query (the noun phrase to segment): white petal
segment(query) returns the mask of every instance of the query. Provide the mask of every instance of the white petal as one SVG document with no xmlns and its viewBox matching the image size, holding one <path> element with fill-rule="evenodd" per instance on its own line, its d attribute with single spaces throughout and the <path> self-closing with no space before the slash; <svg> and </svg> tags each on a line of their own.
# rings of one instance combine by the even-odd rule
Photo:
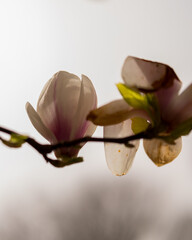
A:
<svg viewBox="0 0 192 240">
<path fill-rule="evenodd" d="M 76 76 L 72 74 L 66 72 L 60 71 L 54 75 L 50 83 L 43 89 L 43 93 L 40 96 L 37 107 L 37 111 L 45 125 L 53 132 L 59 141 L 65 140 L 69 140 L 72 127 L 72 121 L 74 117 L 78 104 L 79 97 L 80 93 L 80 79 Z"/>
<path fill-rule="evenodd" d="M 38 107 L 39 103 L 39 102 L 43 101 L 41 100 L 44 96 L 45 94 L 48 90 L 53 80 L 55 75 L 44 85 L 44 86 L 40 94 L 37 105 Z"/>
<path fill-rule="evenodd" d="M 126 147 L 122 144 L 105 143 L 105 153 L 108 167 L 114 175 L 121 176 L 127 174 L 127 173 L 131 166 L 135 155 L 137 150 L 139 146 L 139 140 L 135 141 L 130 142 L 136 147 L 130 148 Z M 131 129 L 131 120 L 127 120 L 123 122 L 122 123 L 111 126 L 104 127 L 104 137 L 109 137 L 116 138 L 125 137 L 133 134 L 132 130 Z"/>
<path fill-rule="evenodd" d="M 56 143 L 56 139 L 52 132 L 45 126 L 38 114 L 34 109 L 30 103 L 28 101 L 26 104 L 26 110 L 31 122 L 38 132 L 45 138 L 50 142 L 52 143 Z"/>
<path fill-rule="evenodd" d="M 127 57 L 127 58 L 124 63 L 122 70 L 122 77 L 126 84 L 131 87 L 135 87 L 141 89 L 149 89 L 149 90 L 162 88 L 166 88 L 172 85 L 174 79 L 175 79 L 179 80 L 172 68 L 171 68 L 167 65 L 160 63 L 145 60 L 134 57 Z"/>
<path fill-rule="evenodd" d="M 71 139 L 82 137 L 86 134 L 87 136 L 87 132 L 86 132 L 89 126 L 90 126 L 89 130 L 89 133 L 93 133 L 91 135 L 94 133 L 92 132 L 95 128 L 91 122 L 86 119 L 89 112 L 95 108 L 96 108 L 97 104 L 97 98 L 95 90 L 93 85 L 89 78 L 83 75 L 82 76 L 82 77 L 80 93 L 78 104 L 75 115 L 73 119 L 73 121 L 72 126 L 73 126 L 70 138 Z M 90 124 L 91 125 L 93 126 L 91 128 Z"/>
<path fill-rule="evenodd" d="M 51 129 L 51 127 L 53 124 L 53 119 L 55 118 L 56 114 L 53 100 L 54 98 L 54 90 L 55 78 L 55 74 L 45 85 L 42 91 L 41 92 L 37 105 L 37 112 L 39 115 L 42 121 L 47 127 L 47 128 Z"/>
<path fill-rule="evenodd" d="M 97 126 L 90 122 L 90 123 L 84 136 L 92 136 L 94 133 L 97 127 Z"/>
<path fill-rule="evenodd" d="M 162 140 L 158 139 L 147 140 L 143 140 L 143 144 L 145 151 L 151 160 L 158 166 L 162 166 L 174 160 L 179 154 L 182 148 L 182 141 L 181 137 L 175 141 L 175 145 L 173 145 L 169 144 Z"/>
<path fill-rule="evenodd" d="M 169 106 L 169 113 L 171 112 L 173 114 L 169 114 L 168 116 L 169 121 L 172 121 L 174 126 L 189 119 L 190 118 L 192 118 L 192 84 L 190 84 L 178 97 L 174 99 Z"/>
<path fill-rule="evenodd" d="M 162 88 L 158 90 L 155 94 L 157 96 L 159 105 L 160 107 L 161 114 L 164 120 L 168 120 L 170 115 L 171 117 L 172 115 L 170 105 L 175 102 L 178 97 L 178 94 L 181 87 L 182 83 L 175 78 L 173 80 L 173 84 L 166 88 Z"/>
<path fill-rule="evenodd" d="M 144 110 L 134 109 L 127 104 L 123 99 L 119 99 L 121 100 L 116 100 L 109 103 L 99 108 L 92 111 L 91 112 L 88 116 L 88 119 L 92 121 L 94 124 L 104 126 L 117 124 L 129 118 L 136 117 L 141 117 L 147 120 L 150 120 L 150 118 L 147 113 Z"/>
</svg>

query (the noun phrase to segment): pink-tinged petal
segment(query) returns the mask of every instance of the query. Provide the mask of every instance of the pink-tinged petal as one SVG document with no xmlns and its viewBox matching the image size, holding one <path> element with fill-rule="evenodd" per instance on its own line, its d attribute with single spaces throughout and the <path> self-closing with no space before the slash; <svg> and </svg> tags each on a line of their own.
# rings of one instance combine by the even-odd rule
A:
<svg viewBox="0 0 192 240">
<path fill-rule="evenodd" d="M 45 138 L 50 139 L 50 143 L 54 143 L 64 141 L 69 141 L 78 138 L 83 137 L 87 133 L 88 135 L 92 135 L 96 127 L 90 122 L 86 120 L 87 115 L 90 111 L 96 107 L 97 103 L 97 99 L 96 95 L 95 90 L 91 82 L 86 76 L 82 76 L 82 81 L 76 76 L 67 72 L 61 71 L 53 76 L 46 84 L 43 89 L 40 95 L 37 106 L 37 113 L 29 104 L 27 107 L 28 111 L 32 108 L 30 117 L 33 124 L 40 132 Z M 70 147 L 68 148 L 61 148 L 56 150 L 55 154 L 57 158 L 63 158 L 63 156 L 74 157 L 78 154 L 80 148 L 74 147 Z M 54 137 L 50 137 L 45 134 L 47 134 L 46 130 L 48 130 L 50 134 L 54 136 Z M 40 129 L 38 129 L 37 122 L 42 125 Z M 54 138 L 54 142 L 51 140 Z"/>
<path fill-rule="evenodd" d="M 182 141 L 181 137 L 175 141 L 175 145 L 173 145 L 169 144 L 164 141 L 159 139 L 145 140 L 143 142 L 144 147 L 145 151 L 150 159 L 158 166 L 162 166 L 174 160 L 179 154 L 182 148 Z"/>
<path fill-rule="evenodd" d="M 53 93 L 53 88 L 49 86 L 52 85 L 50 84 L 54 85 L 56 80 L 58 80 L 58 78 L 63 79 L 65 80 L 63 84 L 65 85 L 70 79 L 80 79 L 75 75 L 64 71 L 60 71 L 56 73 L 55 73 L 51 79 L 47 82 L 42 90 L 38 100 L 38 102 L 37 104 L 38 106 L 41 101 L 45 101 L 41 99 L 43 98 L 47 95 L 52 95 Z"/>
<path fill-rule="evenodd" d="M 139 146 L 139 141 L 137 140 L 138 141 L 134 141 L 130 142 L 135 145 L 133 146 L 135 147 L 131 148 L 126 147 L 122 144 L 105 143 L 105 152 L 107 164 L 112 173 L 117 176 L 121 176 L 127 174 L 127 173 L 131 166 L 135 155 L 137 150 Z M 132 130 L 131 129 L 131 120 L 127 120 L 123 122 L 122 123 L 111 126 L 104 127 L 104 137 L 108 137 L 117 138 L 125 137 L 133 134 Z"/>
<path fill-rule="evenodd" d="M 95 125 L 91 122 L 90 121 L 88 127 L 84 136 L 92 136 L 94 133 L 97 127 L 96 125 Z"/>
<path fill-rule="evenodd" d="M 182 84 L 178 79 L 174 79 L 173 83 L 170 87 L 166 88 L 162 88 L 158 90 L 155 94 L 157 97 L 161 113 L 163 119 L 166 121 L 168 116 L 169 115 L 171 114 L 170 109 L 170 108 L 169 104 L 173 104 L 171 103 L 174 102 L 178 96 L 178 94 Z"/>
<path fill-rule="evenodd" d="M 95 108 L 96 108 L 97 104 L 97 96 L 94 87 L 89 78 L 83 75 L 82 74 L 82 79 L 81 83 L 80 94 L 78 104 L 76 111 L 76 112 L 72 121 L 72 125 L 73 127 L 71 132 L 70 139 L 79 138 L 84 136 L 90 124 L 91 126 L 92 124 L 92 123 L 86 119 L 89 112 Z M 91 136 L 93 134 L 92 132 Z"/>
<path fill-rule="evenodd" d="M 37 106 L 37 111 L 45 125 L 54 133 L 58 141 L 69 140 L 71 132 L 72 126 L 72 121 L 74 117 L 78 104 L 79 97 L 80 93 L 80 79 L 76 76 L 72 74 L 62 71 L 60 71 L 54 75 L 50 83 L 51 84 L 47 84 L 47 88 L 45 87 L 39 99 Z"/>
<path fill-rule="evenodd" d="M 167 118 L 168 118 L 169 122 L 172 122 L 172 125 L 177 126 L 177 124 L 181 123 L 189 119 L 190 118 L 192 118 L 192 84 L 190 84 L 181 94 L 174 99 L 169 106 L 169 110 Z"/>
<path fill-rule="evenodd" d="M 155 62 L 150 61 L 134 57 L 129 56 L 125 61 L 122 70 L 122 77 L 127 86 L 136 88 L 144 91 L 151 90 L 157 90 L 163 88 L 167 88 L 173 85 L 173 83 L 176 78 L 179 82 L 179 80 L 172 68 L 171 68 L 167 65 L 161 63 Z"/>
<path fill-rule="evenodd" d="M 26 110 L 30 120 L 33 125 L 39 133 L 51 143 L 56 143 L 57 141 L 54 135 L 44 124 L 38 114 L 34 109 L 30 103 L 28 101 L 26 104 Z"/>
<path fill-rule="evenodd" d="M 105 126 L 117 124 L 128 119 L 129 118 L 135 117 L 139 117 L 143 118 L 147 120 L 150 120 L 150 118 L 147 112 L 143 110 L 135 109 L 134 109 L 127 104 L 124 99 L 119 99 L 121 100 L 116 100 L 109 103 L 101 107 L 90 112 L 89 116 L 88 114 L 88 119 L 94 123 L 94 124 L 102 126 Z"/>
</svg>

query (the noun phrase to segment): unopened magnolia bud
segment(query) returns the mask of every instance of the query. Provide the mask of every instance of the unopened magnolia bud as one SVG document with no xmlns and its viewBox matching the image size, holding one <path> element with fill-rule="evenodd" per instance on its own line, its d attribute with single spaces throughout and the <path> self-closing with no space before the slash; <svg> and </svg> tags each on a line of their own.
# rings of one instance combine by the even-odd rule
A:
<svg viewBox="0 0 192 240">
<path fill-rule="evenodd" d="M 96 128 L 91 122 L 86 119 L 88 113 L 96 107 L 97 103 L 97 98 L 95 90 L 93 85 L 90 80 L 86 76 L 82 75 L 82 79 L 73 74 L 64 71 L 60 71 L 53 76 L 47 83 L 43 89 L 40 95 L 37 105 L 37 110 L 36 112 L 29 102 L 26 105 L 26 109 L 29 117 L 33 125 L 41 135 L 47 139 L 51 144 L 55 144 L 59 142 L 65 141 L 69 141 L 86 136 L 91 136 L 94 132 Z M 57 158 L 62 159 L 68 157 L 76 157 L 80 149 L 76 147 L 70 147 L 66 148 L 62 148 L 55 150 L 55 154 Z"/>
</svg>

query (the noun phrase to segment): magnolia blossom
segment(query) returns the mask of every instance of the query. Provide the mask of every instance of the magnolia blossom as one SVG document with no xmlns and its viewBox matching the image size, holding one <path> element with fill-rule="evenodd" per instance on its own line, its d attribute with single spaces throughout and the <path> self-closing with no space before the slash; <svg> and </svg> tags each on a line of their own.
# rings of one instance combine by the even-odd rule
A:
<svg viewBox="0 0 192 240">
<path fill-rule="evenodd" d="M 82 75 L 82 80 L 78 77 L 70 73 L 64 71 L 60 71 L 55 74 L 46 84 L 43 89 L 40 95 L 37 105 L 37 110 L 36 112 L 29 102 L 26 105 L 26 109 L 29 117 L 33 125 L 41 135 L 45 138 L 52 144 L 64 141 L 69 141 L 86 136 L 90 136 L 94 133 L 96 126 L 91 122 L 86 119 L 88 113 L 96 107 L 97 103 L 97 98 L 96 93 L 94 87 L 88 77 Z M 76 157 L 80 149 L 76 147 L 70 147 L 68 148 L 62 148 L 55 151 L 56 158 L 63 159 L 66 157 Z"/>
<path fill-rule="evenodd" d="M 104 126 L 104 137 L 124 137 L 140 131 L 144 130 L 143 125 L 151 125 L 154 129 L 156 128 L 161 136 L 168 136 L 173 132 L 177 131 L 180 126 L 184 126 L 187 121 L 192 119 L 192 84 L 183 92 L 179 95 L 179 91 L 181 87 L 181 82 L 173 70 L 167 65 L 161 63 L 153 62 L 133 57 L 128 57 L 125 61 L 122 70 L 122 75 L 125 85 L 121 84 L 118 87 L 124 99 L 114 101 L 91 112 L 88 117 L 95 124 Z M 127 173 L 131 165 L 136 152 L 138 148 L 138 141 L 133 141 L 135 148 L 129 148 L 119 145 L 106 143 L 105 148 L 107 163 L 112 172 L 116 175 L 123 175 Z M 157 166 L 161 166 L 171 161 L 178 156 L 181 150 L 181 138 L 180 136 L 175 140 L 175 144 L 170 144 L 160 139 L 144 140 L 144 148 L 147 154 Z M 134 129 L 139 130 L 135 132 Z"/>
</svg>

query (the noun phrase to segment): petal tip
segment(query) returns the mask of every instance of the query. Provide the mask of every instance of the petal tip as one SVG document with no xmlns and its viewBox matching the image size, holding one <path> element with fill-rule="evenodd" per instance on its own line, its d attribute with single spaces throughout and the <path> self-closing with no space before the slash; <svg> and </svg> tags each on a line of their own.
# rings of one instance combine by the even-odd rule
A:
<svg viewBox="0 0 192 240">
<path fill-rule="evenodd" d="M 26 102 L 25 107 L 26 111 L 28 115 L 29 117 L 30 115 L 30 114 L 33 110 L 34 112 L 33 106 L 28 102 Z"/>
</svg>

